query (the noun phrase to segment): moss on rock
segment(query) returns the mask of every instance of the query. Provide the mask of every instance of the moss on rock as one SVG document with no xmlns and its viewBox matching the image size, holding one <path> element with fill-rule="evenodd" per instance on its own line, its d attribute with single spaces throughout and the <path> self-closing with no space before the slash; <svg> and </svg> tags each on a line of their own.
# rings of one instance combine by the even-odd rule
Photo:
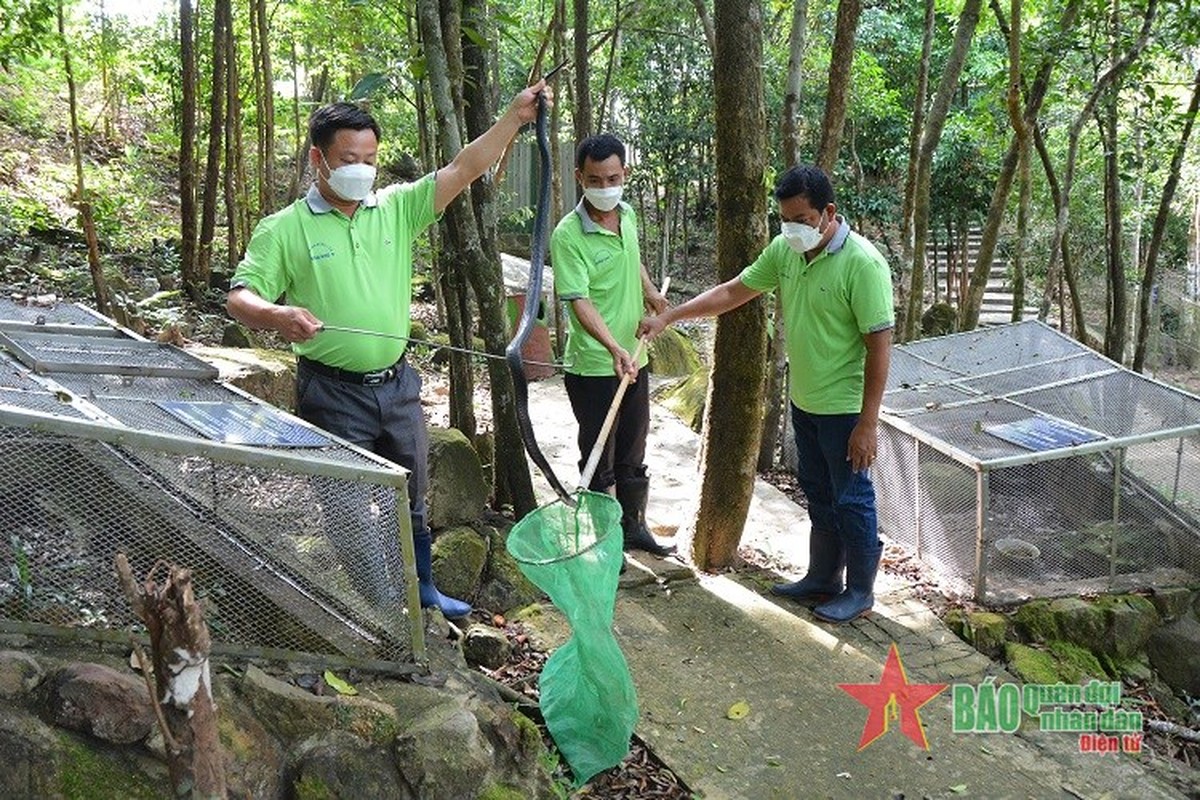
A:
<svg viewBox="0 0 1200 800">
<path fill-rule="evenodd" d="M 1059 680 L 1054 657 L 1048 652 L 1035 649 L 1027 645 L 1014 642 L 1008 642 L 1005 647 L 1005 658 L 1011 670 L 1023 681 L 1027 683 L 1052 684 Z"/>
<path fill-rule="evenodd" d="M 1033 641 L 1044 642 L 1058 638 L 1060 634 L 1057 620 L 1050 606 L 1050 601 L 1044 600 L 1036 600 L 1023 605 L 1014 616 L 1014 620 L 1020 633 L 1028 639 Z"/>
</svg>

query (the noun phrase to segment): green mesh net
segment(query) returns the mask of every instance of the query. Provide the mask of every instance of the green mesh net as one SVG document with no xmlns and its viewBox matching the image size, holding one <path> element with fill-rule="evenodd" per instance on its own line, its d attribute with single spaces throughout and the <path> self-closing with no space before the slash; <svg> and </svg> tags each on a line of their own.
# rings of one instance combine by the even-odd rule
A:
<svg viewBox="0 0 1200 800">
<path fill-rule="evenodd" d="M 580 785 L 599 772 L 619 764 L 629 750 L 630 738 L 638 716 L 636 695 L 627 664 L 612 632 L 616 591 L 623 554 L 620 505 L 608 494 L 580 491 L 574 508 L 560 501 L 536 509 L 515 525 L 508 537 L 507 548 L 527 577 L 546 593 L 567 618 L 572 630 L 571 638 L 550 656 L 543 668 L 540 680 L 540 711 L 555 742 Z"/>
</svg>

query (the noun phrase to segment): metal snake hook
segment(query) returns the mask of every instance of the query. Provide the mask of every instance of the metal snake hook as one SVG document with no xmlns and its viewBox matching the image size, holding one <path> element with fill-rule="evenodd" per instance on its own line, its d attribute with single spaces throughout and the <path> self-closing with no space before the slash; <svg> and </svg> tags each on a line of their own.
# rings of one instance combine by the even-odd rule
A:
<svg viewBox="0 0 1200 800">
<path fill-rule="evenodd" d="M 528 407 L 528 385 L 522 358 L 522 348 L 534 329 L 540 299 L 546 251 L 547 221 L 550 187 L 550 156 L 547 129 L 548 106 L 544 95 L 539 93 L 536 135 L 540 159 L 540 179 L 531 246 L 530 265 L 524 307 L 515 336 L 506 348 L 505 357 L 514 382 L 515 409 L 520 432 L 526 451 L 564 503 L 574 506 L 574 499 L 557 478 L 537 444 Z"/>
</svg>

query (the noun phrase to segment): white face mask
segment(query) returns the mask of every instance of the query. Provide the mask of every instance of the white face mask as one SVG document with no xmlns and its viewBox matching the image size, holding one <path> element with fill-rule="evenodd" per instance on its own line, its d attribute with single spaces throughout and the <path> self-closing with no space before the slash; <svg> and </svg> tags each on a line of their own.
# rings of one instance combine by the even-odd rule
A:
<svg viewBox="0 0 1200 800">
<path fill-rule="evenodd" d="M 623 193 L 623 186 L 619 185 L 610 187 L 600 188 L 585 187 L 583 191 L 585 197 L 591 205 L 599 211 L 606 212 L 615 208 L 621 200 Z"/>
<path fill-rule="evenodd" d="M 330 170 L 326 180 L 331 190 L 344 200 L 357 202 L 365 199 L 370 192 L 376 177 L 376 166 L 364 163 L 357 163 L 344 165 L 336 169 L 330 169 L 329 165 L 322 153 L 322 160 L 325 164 L 326 168 Z"/>
<path fill-rule="evenodd" d="M 803 254 L 817 247 L 820 243 L 823 236 L 823 230 L 804 223 L 790 222 L 782 222 L 781 227 L 781 232 L 788 244 L 795 252 Z"/>
</svg>

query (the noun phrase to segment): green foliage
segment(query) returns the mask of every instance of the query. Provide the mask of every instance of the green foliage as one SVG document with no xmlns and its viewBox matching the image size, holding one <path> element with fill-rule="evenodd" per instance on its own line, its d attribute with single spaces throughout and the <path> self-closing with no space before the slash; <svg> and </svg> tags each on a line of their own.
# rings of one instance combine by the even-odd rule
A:
<svg viewBox="0 0 1200 800">
<path fill-rule="evenodd" d="M 51 34 L 55 27 L 55 0 L 5 0 L 0 6 L 0 68 L 7 70 L 15 62 L 42 53 L 49 45 Z"/>
</svg>

